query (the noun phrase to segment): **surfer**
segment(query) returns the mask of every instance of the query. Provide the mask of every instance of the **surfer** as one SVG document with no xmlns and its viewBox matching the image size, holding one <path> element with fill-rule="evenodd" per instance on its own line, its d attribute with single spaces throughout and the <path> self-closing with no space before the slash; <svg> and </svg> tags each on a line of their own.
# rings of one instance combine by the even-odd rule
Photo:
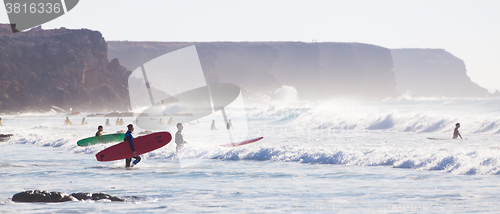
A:
<svg viewBox="0 0 500 214">
<path fill-rule="evenodd" d="M 176 148 L 176 152 L 177 152 L 185 145 L 183 144 L 187 144 L 187 142 L 183 140 L 183 135 L 182 133 L 183 127 L 182 123 L 178 123 L 177 125 L 178 131 L 176 133 L 175 138 Z"/>
<path fill-rule="evenodd" d="M 215 125 L 215 120 L 213 120 L 211 126 L 211 130 L 218 130 Z"/>
<path fill-rule="evenodd" d="M 173 123 L 173 119 L 171 116 L 168 121 L 168 125 L 172 125 Z"/>
<path fill-rule="evenodd" d="M 141 161 L 141 157 L 137 155 L 133 143 L 133 138 L 132 133 L 134 130 L 134 126 L 131 124 L 130 124 L 127 126 L 128 130 L 125 134 L 124 142 L 125 141 L 129 141 L 130 146 L 133 152 L 134 159 L 135 159 L 132 164 L 132 166 L 130 163 L 132 158 L 126 158 L 126 167 L 132 167 L 137 164 Z"/>
<path fill-rule="evenodd" d="M 120 125 L 120 122 L 118 117 L 115 124 L 116 126 Z"/>
<path fill-rule="evenodd" d="M 88 123 L 85 121 L 85 117 L 83 117 L 81 124 L 84 125 Z"/>
<path fill-rule="evenodd" d="M 120 127 L 122 125 L 124 125 L 124 122 L 122 117 L 119 122 Z"/>
<path fill-rule="evenodd" d="M 102 136 L 101 132 L 103 131 L 103 126 L 101 125 L 98 126 L 98 130 L 95 135 L 95 136 L 99 138 L 102 143 L 103 141 L 103 140 L 101 136 Z"/>
<path fill-rule="evenodd" d="M 105 125 L 107 126 L 111 126 L 109 120 L 110 119 L 107 119 Z"/>
<path fill-rule="evenodd" d="M 456 123 L 456 127 L 455 127 L 453 135 L 453 139 L 457 139 L 459 136 L 462 140 L 463 139 L 461 135 L 460 134 L 458 129 L 460 128 L 460 123 Z"/>
<path fill-rule="evenodd" d="M 162 117 L 161 119 L 160 117 L 159 124 L 163 125 Z"/>
<path fill-rule="evenodd" d="M 67 116 L 66 119 L 64 122 L 65 125 L 72 125 L 72 122 L 71 121 Z"/>
</svg>

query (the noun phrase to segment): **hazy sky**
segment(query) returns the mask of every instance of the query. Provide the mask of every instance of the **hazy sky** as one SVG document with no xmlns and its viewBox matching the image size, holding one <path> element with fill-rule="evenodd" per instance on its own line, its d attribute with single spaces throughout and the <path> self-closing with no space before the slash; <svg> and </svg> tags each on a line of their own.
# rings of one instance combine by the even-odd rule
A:
<svg viewBox="0 0 500 214">
<path fill-rule="evenodd" d="M 64 27 L 73 29 L 86 28 L 100 31 L 107 40 L 152 41 L 295 41 L 310 42 L 315 39 L 319 42 L 355 42 L 373 44 L 388 48 L 437 48 L 444 49 L 465 61 L 468 75 L 473 81 L 486 88 L 500 90 L 500 0 L 416 0 L 412 1 L 398 0 L 310 0 L 306 1 L 280 0 L 186 0 L 182 1 L 156 0 L 80 0 L 79 4 L 65 15 L 42 26 L 45 29 Z M 0 22 L 7 23 L 8 19 L 5 12 L 0 14 Z"/>
</svg>

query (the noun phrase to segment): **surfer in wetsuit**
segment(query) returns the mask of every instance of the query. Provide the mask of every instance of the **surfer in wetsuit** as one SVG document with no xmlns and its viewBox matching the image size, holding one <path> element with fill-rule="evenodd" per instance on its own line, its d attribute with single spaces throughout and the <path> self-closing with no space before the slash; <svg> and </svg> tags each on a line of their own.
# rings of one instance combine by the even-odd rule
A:
<svg viewBox="0 0 500 214">
<path fill-rule="evenodd" d="M 72 122 L 71 121 L 67 116 L 66 119 L 64 123 L 66 125 L 72 125 Z"/>
<path fill-rule="evenodd" d="M 103 140 L 101 136 L 102 136 L 101 132 L 103 131 L 103 126 L 101 125 L 98 126 L 98 130 L 95 135 L 95 136 L 99 138 L 102 143 L 103 141 Z"/>
<path fill-rule="evenodd" d="M 460 134 L 458 129 L 460 128 L 460 123 L 456 123 L 456 128 L 454 130 L 453 139 L 457 139 L 459 136 L 462 140 L 463 139 L 461 135 Z"/>
<path fill-rule="evenodd" d="M 176 133 L 175 138 L 176 148 L 176 152 L 178 152 L 183 146 L 183 145 L 187 143 L 187 142 L 183 140 L 183 135 L 182 133 L 183 127 L 182 123 L 178 123 L 177 125 L 178 131 Z"/>
<path fill-rule="evenodd" d="M 126 167 L 132 167 L 137 164 L 141 161 L 141 157 L 137 155 L 133 143 L 133 137 L 131 133 L 134 131 L 134 126 L 131 124 L 130 124 L 127 126 L 128 130 L 125 134 L 125 136 L 124 141 L 128 141 L 133 152 L 134 159 L 135 159 L 132 164 L 132 166 L 130 163 L 132 158 L 126 158 Z"/>
</svg>

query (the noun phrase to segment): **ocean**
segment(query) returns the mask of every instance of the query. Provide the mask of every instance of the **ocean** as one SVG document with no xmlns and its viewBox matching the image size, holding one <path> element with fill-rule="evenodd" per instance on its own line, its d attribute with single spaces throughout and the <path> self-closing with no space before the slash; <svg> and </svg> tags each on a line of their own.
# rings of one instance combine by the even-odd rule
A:
<svg viewBox="0 0 500 214">
<path fill-rule="evenodd" d="M 158 150 L 142 155 L 142 161 L 135 167 L 126 170 L 124 161 L 96 162 L 95 154 L 113 144 L 79 147 L 76 143 L 79 139 L 94 136 L 98 125 L 103 125 L 109 118 L 113 126 L 104 126 L 104 131 L 110 133 L 125 130 L 125 126 L 115 126 L 116 117 L 86 117 L 88 125 L 63 125 L 66 115 L 54 112 L 13 115 L 1 115 L 0 134 L 15 134 L 8 142 L 0 142 L 0 174 L 2 186 L 0 193 L 0 213 L 257 213 L 433 213 L 440 212 L 463 213 L 500 213 L 500 190 L 498 182 L 500 171 L 500 149 L 490 147 L 500 147 L 500 98 L 455 99 L 447 98 L 402 98 L 378 101 L 282 102 L 267 104 L 250 104 L 245 106 L 244 117 L 233 115 L 234 139 L 265 137 L 252 144 L 231 148 L 218 146 L 229 142 L 227 137 L 221 114 L 217 112 L 190 124 L 184 123 L 184 138 L 188 143 L 176 156 L 174 141 Z M 94 201 L 75 201 L 59 203 L 17 203 L 10 200 L 18 192 L 35 189 L 68 193 L 83 192 L 95 193 L 100 192 L 123 198 L 128 202 Z M 457 122 L 461 123 L 460 132 L 465 139 L 451 140 Z M 76 124 L 90 112 L 69 117 Z M 213 119 L 220 130 L 209 130 Z M 133 122 L 134 118 L 124 116 L 125 125 Z M 133 133 L 136 137 L 145 130 L 137 127 Z M 444 138 L 444 140 L 431 140 L 427 138 Z M 176 129 L 169 130 L 174 136 Z"/>
</svg>

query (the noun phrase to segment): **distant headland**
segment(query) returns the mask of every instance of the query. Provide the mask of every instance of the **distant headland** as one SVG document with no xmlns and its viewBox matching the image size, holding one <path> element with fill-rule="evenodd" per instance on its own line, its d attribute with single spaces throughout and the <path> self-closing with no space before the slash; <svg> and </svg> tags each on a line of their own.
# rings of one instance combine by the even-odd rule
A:
<svg viewBox="0 0 500 214">
<path fill-rule="evenodd" d="M 207 82 L 224 82 L 236 84 L 242 89 L 244 100 L 251 102 L 263 101 L 262 97 L 273 98 L 275 91 L 285 85 L 294 87 L 297 91 L 299 99 L 316 101 L 350 97 L 351 98 L 375 100 L 407 94 L 415 96 L 462 97 L 481 97 L 492 96 L 487 90 L 472 82 L 466 73 L 465 62 L 442 49 L 389 49 L 371 44 L 330 42 L 322 43 L 287 42 L 148 42 L 106 41 L 100 32 L 85 29 L 71 30 L 63 28 L 52 30 L 44 30 L 38 27 L 25 32 L 12 33 L 11 24 L 1 24 L 0 32 L 0 113 L 16 113 L 28 111 L 48 111 L 53 108 L 62 109 L 76 108 L 80 111 L 125 111 L 129 109 L 130 103 L 128 96 L 127 79 L 131 72 L 143 63 L 169 52 L 195 44 Z"/>
</svg>

